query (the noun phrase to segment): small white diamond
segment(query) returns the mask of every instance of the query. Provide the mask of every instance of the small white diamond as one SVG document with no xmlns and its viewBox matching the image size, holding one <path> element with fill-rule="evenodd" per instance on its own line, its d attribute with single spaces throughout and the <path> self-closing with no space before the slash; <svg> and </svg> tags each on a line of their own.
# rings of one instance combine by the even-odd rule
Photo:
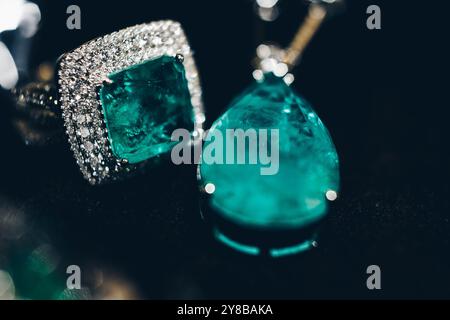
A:
<svg viewBox="0 0 450 320">
<path fill-rule="evenodd" d="M 84 115 L 77 115 L 76 117 L 76 121 L 81 124 L 85 122 L 86 118 Z"/>
<path fill-rule="evenodd" d="M 330 190 L 326 191 L 326 197 L 329 201 L 333 201 L 337 199 L 337 192 L 333 190 Z"/>
<path fill-rule="evenodd" d="M 147 41 L 145 39 L 141 39 L 138 44 L 139 44 L 139 47 L 144 47 L 146 45 Z"/>
<path fill-rule="evenodd" d="M 182 46 L 182 54 L 184 55 L 188 55 L 190 53 L 190 49 L 189 45 L 186 44 Z"/>
<path fill-rule="evenodd" d="M 79 131 L 81 136 L 84 138 L 88 137 L 90 133 L 88 128 L 86 127 L 82 127 Z"/>
<path fill-rule="evenodd" d="M 156 46 L 158 46 L 162 44 L 162 41 L 160 37 L 156 36 L 152 39 L 152 44 Z"/>
<path fill-rule="evenodd" d="M 214 184 L 212 183 L 207 183 L 204 188 L 205 192 L 209 194 L 213 194 L 214 193 L 216 188 Z"/>
<path fill-rule="evenodd" d="M 193 106 L 199 106 L 197 105 L 201 104 L 201 99 L 200 95 L 193 95 L 191 99 L 191 102 Z"/>
<path fill-rule="evenodd" d="M 98 165 L 98 161 L 96 157 L 95 159 L 95 156 L 93 156 L 90 158 L 90 162 L 92 166 L 96 166 Z"/>
<path fill-rule="evenodd" d="M 84 145 L 86 151 L 91 152 L 93 150 L 94 146 L 91 142 L 85 142 Z"/>
<path fill-rule="evenodd" d="M 261 69 L 257 69 L 253 71 L 252 75 L 255 80 L 260 81 L 264 78 L 264 74 Z"/>
<path fill-rule="evenodd" d="M 166 54 L 170 56 L 174 56 L 175 54 L 175 50 L 172 48 L 168 48 L 166 52 Z"/>
<path fill-rule="evenodd" d="M 295 79 L 293 74 L 289 73 L 287 73 L 284 77 L 283 79 L 286 84 L 289 85 L 293 83 L 294 79 Z"/>
<path fill-rule="evenodd" d="M 273 71 L 274 75 L 278 77 L 282 77 L 285 76 L 288 71 L 288 66 L 284 63 L 278 63 L 275 67 Z"/>
</svg>

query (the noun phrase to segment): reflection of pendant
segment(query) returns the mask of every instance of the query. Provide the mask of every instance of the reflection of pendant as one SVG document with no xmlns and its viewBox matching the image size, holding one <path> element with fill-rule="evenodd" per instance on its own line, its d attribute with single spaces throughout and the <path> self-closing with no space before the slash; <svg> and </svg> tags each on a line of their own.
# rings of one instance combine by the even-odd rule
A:
<svg viewBox="0 0 450 320">
<path fill-rule="evenodd" d="M 202 212 L 214 225 L 216 237 L 226 244 L 246 253 L 261 254 L 266 253 L 273 257 L 305 250 L 313 244 L 315 228 L 310 228 L 325 216 L 327 209 L 327 201 L 336 199 L 339 183 L 338 157 L 333 143 L 327 130 L 312 108 L 281 79 L 271 74 L 265 74 L 264 79 L 255 83 L 236 99 L 225 113 L 213 124 L 208 136 L 212 136 L 216 130 L 221 131 L 222 136 L 226 136 L 226 129 L 279 129 L 279 164 L 278 173 L 271 175 L 261 175 L 261 168 L 267 167 L 258 160 L 257 164 L 211 164 L 204 160 L 200 166 L 201 186 L 207 200 Z M 242 156 L 248 159 L 258 150 L 249 148 L 248 142 L 243 149 L 235 148 L 235 158 Z M 207 136 L 203 154 L 211 142 Z"/>
</svg>

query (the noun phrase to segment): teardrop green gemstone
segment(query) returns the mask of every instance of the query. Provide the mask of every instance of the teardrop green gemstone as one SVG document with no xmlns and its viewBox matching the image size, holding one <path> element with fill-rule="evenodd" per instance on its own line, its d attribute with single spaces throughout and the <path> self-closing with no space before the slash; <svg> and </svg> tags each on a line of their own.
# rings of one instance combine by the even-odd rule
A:
<svg viewBox="0 0 450 320">
<path fill-rule="evenodd" d="M 255 83 L 233 101 L 225 113 L 212 125 L 203 148 L 203 159 L 206 151 L 214 139 L 211 139 L 217 129 L 226 138 L 226 129 L 279 129 L 279 171 L 273 175 L 261 175 L 261 167 L 267 167 L 267 163 L 263 164 L 258 157 L 257 164 L 211 164 L 203 160 L 199 168 L 203 186 L 209 185 L 210 205 L 226 219 L 238 224 L 255 227 L 268 228 L 296 228 L 305 226 L 323 217 L 327 210 L 327 198 L 334 198 L 339 188 L 339 179 L 338 156 L 329 133 L 317 115 L 307 102 L 294 92 L 283 80 L 272 75 L 266 75 L 263 81 Z M 244 149 L 235 149 L 236 155 L 242 152 L 248 153 L 257 151 L 250 149 L 247 142 Z"/>
</svg>

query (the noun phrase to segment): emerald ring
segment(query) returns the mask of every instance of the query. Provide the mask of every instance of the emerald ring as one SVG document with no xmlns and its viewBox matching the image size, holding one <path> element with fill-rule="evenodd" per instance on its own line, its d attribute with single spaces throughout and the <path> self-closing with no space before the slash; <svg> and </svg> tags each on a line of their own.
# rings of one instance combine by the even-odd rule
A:
<svg viewBox="0 0 450 320">
<path fill-rule="evenodd" d="M 40 86 L 29 86 L 14 90 L 18 106 L 30 105 L 34 108 L 40 105 L 51 115 L 59 113 L 62 118 L 70 146 L 79 167 L 84 177 L 90 184 L 95 185 L 127 177 L 145 166 L 151 158 L 157 157 L 169 151 L 175 143 L 171 139 L 172 132 L 179 128 L 189 129 L 193 138 L 201 136 L 204 119 L 201 85 L 192 52 L 182 27 L 178 22 L 167 20 L 137 25 L 97 38 L 59 57 L 56 68 L 56 89 Z"/>
</svg>

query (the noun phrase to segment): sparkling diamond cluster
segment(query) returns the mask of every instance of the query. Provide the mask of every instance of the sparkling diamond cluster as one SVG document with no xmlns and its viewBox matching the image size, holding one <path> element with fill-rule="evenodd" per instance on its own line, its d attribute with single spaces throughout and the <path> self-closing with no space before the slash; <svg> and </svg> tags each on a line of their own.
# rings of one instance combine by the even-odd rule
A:
<svg viewBox="0 0 450 320">
<path fill-rule="evenodd" d="M 65 125 L 72 151 L 84 177 L 92 184 L 98 184 L 111 180 L 115 180 L 129 174 L 138 168 L 115 158 L 112 154 L 102 111 L 98 96 L 98 89 L 107 78 L 107 75 L 147 60 L 159 57 L 163 55 L 174 56 L 180 53 L 184 58 L 184 65 L 193 107 L 195 128 L 194 136 L 200 136 L 202 132 L 202 125 L 205 119 L 203 110 L 202 95 L 199 78 L 191 50 L 183 30 L 178 22 L 167 20 L 133 26 L 93 40 L 66 54 L 60 59 L 58 74 L 59 98 Z"/>
</svg>

